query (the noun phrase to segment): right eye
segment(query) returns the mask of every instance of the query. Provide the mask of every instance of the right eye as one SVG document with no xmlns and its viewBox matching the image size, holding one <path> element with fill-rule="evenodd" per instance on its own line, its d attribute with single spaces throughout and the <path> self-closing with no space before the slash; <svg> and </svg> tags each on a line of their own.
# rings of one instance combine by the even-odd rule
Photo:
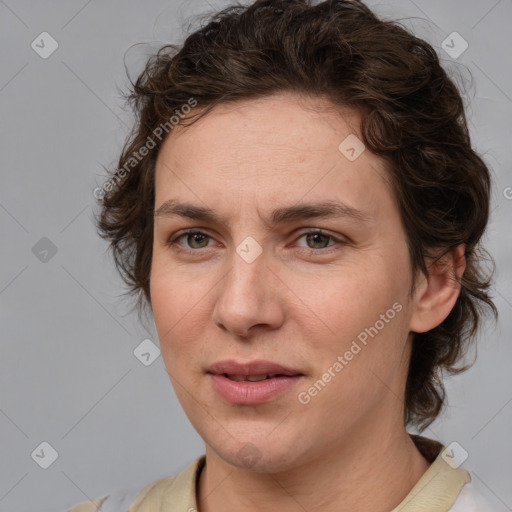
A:
<svg viewBox="0 0 512 512">
<path fill-rule="evenodd" d="M 187 230 L 169 240 L 167 244 L 169 246 L 175 248 L 180 251 L 190 252 L 194 252 L 198 249 L 206 248 L 208 245 L 204 245 L 204 242 L 212 239 L 209 235 L 197 230 Z M 184 247 L 181 243 L 177 242 L 184 237 L 190 247 Z"/>
</svg>

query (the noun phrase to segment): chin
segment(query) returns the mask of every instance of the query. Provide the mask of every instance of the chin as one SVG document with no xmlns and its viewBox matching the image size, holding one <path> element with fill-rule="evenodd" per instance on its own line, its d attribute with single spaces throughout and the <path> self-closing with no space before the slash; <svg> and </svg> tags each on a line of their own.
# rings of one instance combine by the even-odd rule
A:
<svg viewBox="0 0 512 512">
<path fill-rule="evenodd" d="M 259 436 L 255 433 L 247 435 L 247 430 L 244 436 L 244 441 L 240 441 L 241 435 L 236 439 L 232 438 L 228 441 L 208 443 L 209 447 L 219 457 L 227 463 L 239 469 L 268 473 L 277 473 L 286 471 L 296 466 L 299 462 L 300 447 L 297 442 L 290 438 L 286 441 L 282 438 L 270 440 L 265 434 Z"/>
</svg>

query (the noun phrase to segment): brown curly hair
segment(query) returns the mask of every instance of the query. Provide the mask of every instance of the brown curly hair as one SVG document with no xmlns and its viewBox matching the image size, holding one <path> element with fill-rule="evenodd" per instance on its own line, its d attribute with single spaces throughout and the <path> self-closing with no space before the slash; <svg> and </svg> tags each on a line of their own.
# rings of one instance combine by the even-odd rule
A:
<svg viewBox="0 0 512 512">
<path fill-rule="evenodd" d="M 101 236 L 109 241 L 115 263 L 130 291 L 139 294 L 138 306 L 150 304 L 149 283 L 152 257 L 155 161 L 163 141 L 162 126 L 168 132 L 174 119 L 187 126 L 204 116 L 217 104 L 266 96 L 283 91 L 327 98 L 335 105 L 352 107 L 362 115 L 360 130 L 366 148 L 386 160 L 407 238 L 413 275 L 419 270 L 428 276 L 427 250 L 442 247 L 447 251 L 465 243 L 466 269 L 461 281 L 461 291 L 453 310 L 439 326 L 427 332 L 415 333 L 405 395 L 405 423 L 423 430 L 439 415 L 446 397 L 441 378 L 443 371 L 453 374 L 464 370 L 470 365 L 458 366 L 477 331 L 482 314 L 490 309 L 496 318 L 497 310 L 489 294 L 492 271 L 485 273 L 483 262 L 493 260 L 479 244 L 488 222 L 491 182 L 489 170 L 472 148 L 462 98 L 456 86 L 441 66 L 435 51 L 428 43 L 412 34 L 396 22 L 383 21 L 358 0 L 330 0 L 317 4 L 302 0 L 259 0 L 247 6 L 235 4 L 211 16 L 206 24 L 188 36 L 181 48 L 167 44 L 151 57 L 126 96 L 137 116 L 137 121 L 123 148 L 118 165 L 101 191 L 101 209 L 97 222 Z M 198 106 L 191 113 L 182 107 L 193 103 Z"/>
</svg>

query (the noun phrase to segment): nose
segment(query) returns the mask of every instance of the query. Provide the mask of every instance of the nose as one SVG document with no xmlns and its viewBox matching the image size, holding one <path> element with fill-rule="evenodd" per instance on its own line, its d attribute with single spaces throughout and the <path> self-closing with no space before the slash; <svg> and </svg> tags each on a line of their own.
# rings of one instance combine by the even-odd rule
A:
<svg viewBox="0 0 512 512">
<path fill-rule="evenodd" d="M 212 316 L 214 323 L 220 328 L 238 337 L 249 338 L 257 331 L 278 329 L 283 322 L 285 313 L 281 300 L 282 294 L 280 290 L 283 285 L 276 276 L 274 270 L 269 266 L 264 253 L 251 262 L 246 261 L 234 250 L 231 260 L 231 268 L 217 288 L 217 296 Z"/>
</svg>

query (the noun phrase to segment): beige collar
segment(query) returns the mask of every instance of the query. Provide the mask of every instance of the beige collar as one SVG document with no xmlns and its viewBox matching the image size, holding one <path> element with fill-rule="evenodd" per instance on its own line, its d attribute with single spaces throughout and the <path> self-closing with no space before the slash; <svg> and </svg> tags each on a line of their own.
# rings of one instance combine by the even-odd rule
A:
<svg viewBox="0 0 512 512">
<path fill-rule="evenodd" d="M 463 486 L 471 480 L 469 473 L 461 468 L 452 468 L 443 457 L 443 448 L 441 444 L 423 437 L 412 435 L 413 440 L 427 460 L 433 461 L 430 467 L 423 475 L 406 497 L 392 512 L 446 512 L 452 506 Z M 197 512 L 196 487 L 198 476 L 205 464 L 206 456 L 202 455 L 189 464 L 184 470 L 176 475 L 158 480 L 145 487 L 130 508 L 129 512 Z"/>
<path fill-rule="evenodd" d="M 469 473 L 460 467 L 454 468 L 446 462 L 446 448 L 436 441 L 416 435 L 410 435 L 420 451 L 432 464 L 400 504 L 390 512 L 446 512 L 451 508 L 464 485 L 472 480 Z"/>
</svg>

